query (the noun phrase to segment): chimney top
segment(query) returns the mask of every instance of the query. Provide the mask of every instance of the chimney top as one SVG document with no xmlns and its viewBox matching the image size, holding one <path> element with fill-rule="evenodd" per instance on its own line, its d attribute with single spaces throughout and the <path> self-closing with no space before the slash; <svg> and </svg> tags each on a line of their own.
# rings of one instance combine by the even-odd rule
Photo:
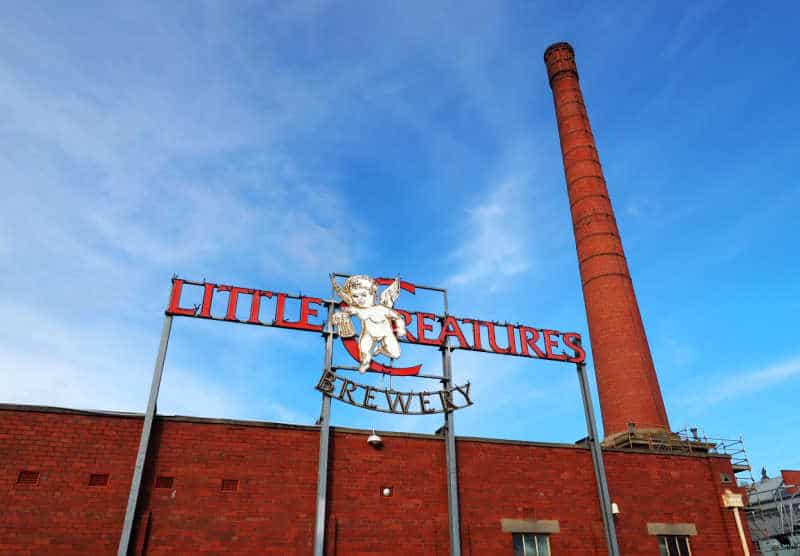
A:
<svg viewBox="0 0 800 556">
<path fill-rule="evenodd" d="M 545 60 L 547 60 L 549 54 L 552 50 L 563 49 L 568 50 L 574 57 L 574 49 L 569 43 L 564 41 L 560 41 L 552 44 L 545 49 L 544 56 Z"/>
<path fill-rule="evenodd" d="M 545 50 L 544 59 L 547 68 L 549 80 L 551 87 L 556 79 L 563 77 L 570 74 L 578 79 L 577 67 L 575 63 L 574 51 L 571 45 L 566 42 L 558 42 L 551 45 Z"/>
</svg>

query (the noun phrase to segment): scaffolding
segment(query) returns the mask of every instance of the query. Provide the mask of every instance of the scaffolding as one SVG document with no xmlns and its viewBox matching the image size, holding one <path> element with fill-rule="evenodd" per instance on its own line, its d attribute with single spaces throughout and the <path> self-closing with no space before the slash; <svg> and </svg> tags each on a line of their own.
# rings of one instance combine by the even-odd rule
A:
<svg viewBox="0 0 800 556">
<path fill-rule="evenodd" d="M 787 483 L 785 476 L 769 478 L 763 470 L 761 480 L 750 484 L 748 488 L 748 504 L 745 509 L 753 540 L 760 552 L 766 556 L 800 556 L 800 485 Z"/>
<path fill-rule="evenodd" d="M 730 457 L 733 470 L 740 485 L 744 482 L 752 482 L 751 467 L 747 456 L 742 437 L 735 439 L 728 439 L 709 437 L 695 427 L 686 427 L 674 433 L 657 430 L 641 430 L 630 424 L 628 430 L 615 436 L 612 443 L 608 447 L 618 448 L 641 449 L 657 452 L 688 454 L 717 454 L 726 455 Z M 738 476 L 745 473 L 744 477 Z"/>
</svg>

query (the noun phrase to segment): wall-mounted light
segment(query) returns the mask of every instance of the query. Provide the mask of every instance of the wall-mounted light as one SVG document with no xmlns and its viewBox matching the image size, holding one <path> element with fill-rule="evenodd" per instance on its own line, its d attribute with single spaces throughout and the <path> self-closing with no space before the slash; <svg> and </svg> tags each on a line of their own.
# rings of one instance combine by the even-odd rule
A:
<svg viewBox="0 0 800 556">
<path fill-rule="evenodd" d="M 375 433 L 374 428 L 372 434 L 368 437 L 367 442 L 369 445 L 375 448 L 380 448 L 384 445 L 381 437 Z"/>
<path fill-rule="evenodd" d="M 387 486 L 382 488 L 381 492 L 382 496 L 387 497 L 392 496 L 393 492 L 392 486 L 391 488 Z"/>
<path fill-rule="evenodd" d="M 615 516 L 620 514 L 620 510 L 618 504 L 616 503 L 612 503 L 611 506 L 611 511 L 614 516 L 615 514 Z"/>
</svg>

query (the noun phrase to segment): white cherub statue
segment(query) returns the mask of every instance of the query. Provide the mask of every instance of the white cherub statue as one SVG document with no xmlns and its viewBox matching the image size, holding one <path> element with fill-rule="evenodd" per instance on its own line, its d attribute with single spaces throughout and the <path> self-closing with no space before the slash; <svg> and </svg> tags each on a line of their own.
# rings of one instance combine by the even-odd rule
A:
<svg viewBox="0 0 800 556">
<path fill-rule="evenodd" d="M 361 331 L 358 341 L 360 361 L 359 372 L 363 374 L 369 368 L 373 355 L 382 354 L 396 360 L 400 355 L 400 348 L 397 336 L 402 337 L 406 335 L 404 317 L 392 308 L 399 295 L 400 285 L 398 278 L 380 294 L 380 304 L 375 304 L 377 285 L 373 279 L 365 275 L 356 275 L 348 277 L 341 288 L 337 283 L 335 277 L 331 275 L 331 280 L 335 293 L 348 305 L 333 315 L 333 321 L 340 336 L 349 338 L 355 334 L 351 319 L 354 314 L 361 322 Z M 396 328 L 396 334 L 392 325 Z"/>
</svg>

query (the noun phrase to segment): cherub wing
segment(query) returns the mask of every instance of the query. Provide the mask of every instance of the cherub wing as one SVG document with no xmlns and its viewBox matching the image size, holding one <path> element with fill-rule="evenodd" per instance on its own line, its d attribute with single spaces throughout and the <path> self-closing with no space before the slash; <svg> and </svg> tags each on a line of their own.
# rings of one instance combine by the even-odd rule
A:
<svg viewBox="0 0 800 556">
<path fill-rule="evenodd" d="M 399 278 L 396 278 L 394 282 L 390 285 L 381 293 L 380 298 L 380 304 L 391 309 L 399 296 L 400 290 L 400 283 Z"/>
<path fill-rule="evenodd" d="M 336 294 L 348 305 L 352 305 L 353 301 L 349 294 L 344 290 L 337 284 L 335 276 L 331 275 L 330 276 L 331 283 Z"/>
</svg>

